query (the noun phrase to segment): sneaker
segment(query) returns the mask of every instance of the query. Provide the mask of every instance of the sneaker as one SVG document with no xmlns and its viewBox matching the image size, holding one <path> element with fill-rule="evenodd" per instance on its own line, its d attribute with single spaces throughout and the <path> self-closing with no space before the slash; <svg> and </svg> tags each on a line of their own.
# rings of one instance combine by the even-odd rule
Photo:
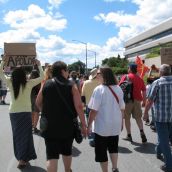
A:
<svg viewBox="0 0 172 172">
<path fill-rule="evenodd" d="M 91 147 L 95 147 L 95 140 L 93 139 L 92 138 L 89 142 L 89 144 Z"/>
<path fill-rule="evenodd" d="M 149 126 L 150 124 L 149 118 L 147 121 L 146 119 L 145 125 Z"/>
<path fill-rule="evenodd" d="M 160 154 L 156 154 L 156 158 L 160 160 L 163 160 L 163 156 Z"/>
<path fill-rule="evenodd" d="M 6 103 L 3 99 L 1 103 L 5 105 Z"/>
<path fill-rule="evenodd" d="M 146 143 L 147 141 L 147 139 L 144 133 L 141 134 L 142 143 Z"/>
<path fill-rule="evenodd" d="M 124 139 L 131 142 L 133 142 L 132 137 L 131 135 L 126 135 L 128 136 Z"/>
<path fill-rule="evenodd" d="M 33 128 L 33 133 L 35 134 L 39 134 L 40 132 L 41 131 L 36 128 Z"/>
<path fill-rule="evenodd" d="M 165 165 L 161 165 L 163 166 L 160 166 L 160 169 L 165 172 L 172 172 L 172 169 L 167 169 Z"/>
<path fill-rule="evenodd" d="M 112 172 L 119 172 L 118 168 L 114 169 L 112 169 Z"/>
<path fill-rule="evenodd" d="M 172 147 L 172 140 L 170 140 L 170 144 Z"/>
<path fill-rule="evenodd" d="M 153 125 L 151 125 L 150 127 L 155 133 L 156 131 L 156 127 Z"/>
</svg>

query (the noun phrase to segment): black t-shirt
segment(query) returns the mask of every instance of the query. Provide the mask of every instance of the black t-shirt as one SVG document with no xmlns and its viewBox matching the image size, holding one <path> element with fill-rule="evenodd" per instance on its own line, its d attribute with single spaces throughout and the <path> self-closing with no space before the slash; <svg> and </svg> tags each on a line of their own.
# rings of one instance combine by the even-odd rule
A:
<svg viewBox="0 0 172 172">
<path fill-rule="evenodd" d="M 45 133 L 45 137 L 48 138 L 69 138 L 73 137 L 73 120 L 77 115 L 74 105 L 72 91 L 72 85 L 70 81 L 61 82 L 56 84 L 51 80 L 47 80 L 43 88 L 43 105 L 42 112 L 46 117 L 48 121 L 48 128 L 46 132 Z M 60 97 L 56 89 L 56 86 L 58 86 L 60 92 L 62 96 L 63 96 L 71 110 L 72 111 L 69 111 L 62 99 Z"/>
</svg>

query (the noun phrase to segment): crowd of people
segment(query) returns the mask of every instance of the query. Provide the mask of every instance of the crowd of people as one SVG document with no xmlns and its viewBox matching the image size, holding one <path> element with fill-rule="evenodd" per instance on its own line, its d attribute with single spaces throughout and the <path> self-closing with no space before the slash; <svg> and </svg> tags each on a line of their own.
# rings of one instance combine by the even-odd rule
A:
<svg viewBox="0 0 172 172">
<path fill-rule="evenodd" d="M 57 172 L 59 155 L 62 155 L 65 172 L 72 172 L 72 147 L 74 139 L 74 119 L 79 118 L 82 134 L 84 138 L 88 137 L 90 141 L 90 145 L 94 147 L 95 151 L 95 161 L 100 163 L 102 172 L 108 172 L 108 154 L 109 152 L 112 168 L 112 172 L 119 172 L 118 167 L 118 148 L 119 136 L 125 126 L 127 133 L 125 140 L 133 142 L 131 130 L 131 117 L 135 119 L 137 125 L 140 133 L 141 142 L 144 144 L 148 141 L 143 126 L 143 120 L 149 123 L 149 117 L 148 112 L 151 108 L 153 112 L 152 119 L 158 135 L 157 146 L 155 152 L 158 159 L 164 159 L 164 165 L 159 168 L 166 172 L 172 172 L 172 155 L 170 147 L 170 143 L 172 143 L 172 78 L 170 66 L 165 64 L 161 65 L 160 70 L 160 78 L 146 86 L 143 80 L 137 74 L 137 64 L 130 64 L 128 67 L 128 74 L 124 75 L 118 82 L 117 78 L 109 67 L 103 66 L 98 69 L 95 68 L 90 71 L 89 79 L 85 76 L 82 80 L 77 76 L 77 72 L 73 71 L 69 74 L 67 66 L 64 62 L 58 61 L 51 65 L 48 65 L 43 73 L 40 61 L 35 60 L 35 65 L 37 65 L 37 69 L 34 69 L 28 77 L 23 67 L 15 67 L 10 76 L 6 76 L 3 71 L 5 58 L 3 59 L 0 68 L 0 77 L 10 90 L 11 100 L 9 109 L 13 138 L 14 155 L 18 161 L 18 168 L 23 170 L 29 163 L 29 161 L 37 158 L 33 140 L 33 134 L 40 134 L 44 139 L 46 148 L 47 168 L 47 172 Z M 129 80 L 132 84 L 132 98 L 126 101 L 124 91 L 119 84 Z M 44 115 L 48 124 L 45 130 L 40 133 L 38 127 L 38 123 L 40 114 Z M 6 91 L 1 92 L 1 103 L 3 103 Z M 144 112 L 142 116 L 142 109 L 145 106 Z"/>
</svg>

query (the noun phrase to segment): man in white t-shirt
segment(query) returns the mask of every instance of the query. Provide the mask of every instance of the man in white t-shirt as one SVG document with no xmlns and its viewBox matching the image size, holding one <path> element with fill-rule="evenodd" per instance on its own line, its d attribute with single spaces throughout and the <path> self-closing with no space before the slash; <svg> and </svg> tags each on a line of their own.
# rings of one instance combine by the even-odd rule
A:
<svg viewBox="0 0 172 172">
<path fill-rule="evenodd" d="M 89 102 L 94 89 L 99 85 L 99 83 L 96 78 L 97 72 L 97 68 L 95 68 L 90 71 L 89 80 L 86 80 L 83 85 L 81 95 L 83 100 L 84 99 L 85 101 L 86 111 L 86 115 L 88 119 L 88 113 L 89 115 L 90 109 L 88 108 L 88 104 Z M 92 125 L 92 132 L 88 138 L 89 138 L 89 142 L 90 146 L 94 147 L 94 122 Z"/>
</svg>

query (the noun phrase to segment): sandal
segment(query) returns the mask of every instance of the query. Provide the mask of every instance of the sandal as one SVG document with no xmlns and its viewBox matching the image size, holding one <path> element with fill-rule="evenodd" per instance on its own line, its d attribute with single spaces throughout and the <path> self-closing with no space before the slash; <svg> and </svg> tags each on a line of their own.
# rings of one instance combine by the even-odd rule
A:
<svg viewBox="0 0 172 172">
<path fill-rule="evenodd" d="M 17 166 L 18 169 L 23 169 L 30 164 L 28 163 L 30 162 L 24 162 L 23 160 L 22 164 L 20 161 L 19 164 Z"/>
</svg>

